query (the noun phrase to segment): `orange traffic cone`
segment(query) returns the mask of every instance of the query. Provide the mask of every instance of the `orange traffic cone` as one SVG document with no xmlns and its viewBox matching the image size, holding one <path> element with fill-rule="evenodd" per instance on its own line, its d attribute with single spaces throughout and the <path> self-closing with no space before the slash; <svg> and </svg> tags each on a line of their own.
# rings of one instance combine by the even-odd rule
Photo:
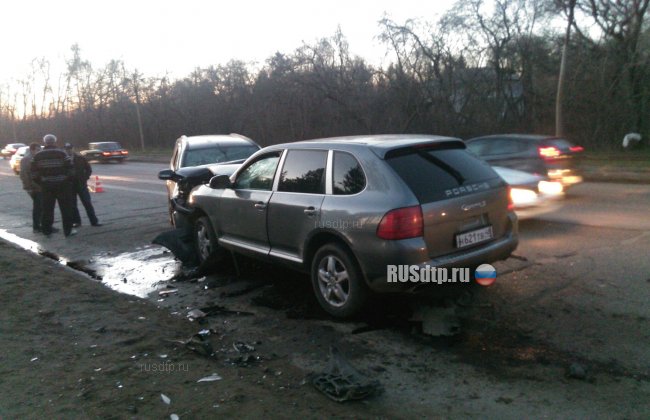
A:
<svg viewBox="0 0 650 420">
<path fill-rule="evenodd" d="M 91 188 L 91 191 L 97 193 L 103 193 L 104 191 L 98 176 L 96 175 L 95 177 L 94 184 Z"/>
</svg>

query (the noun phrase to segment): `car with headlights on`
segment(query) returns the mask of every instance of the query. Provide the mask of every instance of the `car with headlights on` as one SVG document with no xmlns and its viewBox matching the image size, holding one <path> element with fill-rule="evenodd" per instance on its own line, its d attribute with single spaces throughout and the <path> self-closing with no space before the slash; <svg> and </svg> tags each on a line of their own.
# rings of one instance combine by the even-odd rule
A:
<svg viewBox="0 0 650 420">
<path fill-rule="evenodd" d="M 290 266 L 309 273 L 315 295 L 322 308 L 335 317 L 349 317 L 361 311 L 373 293 L 419 293 L 440 291 L 439 286 L 388 281 L 388 265 L 469 268 L 507 258 L 518 245 L 517 219 L 509 202 L 509 186 L 488 164 L 467 152 L 465 144 L 460 139 L 426 135 L 370 135 L 321 139 L 269 146 L 255 153 L 231 174 L 220 174 L 193 189 L 188 199 L 188 224 L 192 229 L 199 259 L 204 263 L 217 259 L 227 250 Z"/>
<path fill-rule="evenodd" d="M 88 149 L 80 151 L 80 154 L 90 161 L 97 161 L 101 163 L 117 162 L 122 163 L 128 158 L 129 154 L 128 150 L 124 149 L 119 142 L 111 141 L 103 141 L 101 142 L 93 142 L 88 144 Z"/>
<path fill-rule="evenodd" d="M 574 144 L 564 138 L 544 135 L 522 134 L 495 134 L 497 135 L 482 136 L 466 140 L 467 146 L 471 152 L 495 166 L 499 166 L 522 171 L 548 178 L 553 181 L 560 181 L 565 189 L 579 183 L 583 180 L 579 164 L 584 148 Z"/>
<path fill-rule="evenodd" d="M 10 166 L 13 171 L 17 176 L 20 172 L 20 163 L 22 159 L 29 150 L 29 146 L 23 146 L 18 148 L 16 152 L 11 156 L 10 161 Z"/>
<path fill-rule="evenodd" d="M 510 197 L 519 220 L 527 219 L 537 217 L 557 210 L 561 208 L 563 203 L 564 195 L 563 184 L 559 181 L 553 181 L 546 177 L 508 168 L 493 166 L 493 168 L 510 186 Z"/>
<path fill-rule="evenodd" d="M 261 148 L 258 144 L 248 137 L 234 133 L 226 135 L 214 135 L 182 136 L 176 140 L 169 168 L 159 172 L 158 178 L 166 181 L 168 198 L 169 220 L 172 225 L 176 226 L 184 219 L 178 217 L 179 212 L 186 213 L 187 209 L 186 201 L 191 190 L 196 186 L 208 181 L 215 174 L 214 170 L 218 165 L 220 173 L 233 172 L 246 159 Z"/>
<path fill-rule="evenodd" d="M 0 152 L 2 155 L 3 159 L 7 159 L 14 155 L 19 148 L 27 146 L 26 144 L 22 143 L 8 143 Z"/>
</svg>

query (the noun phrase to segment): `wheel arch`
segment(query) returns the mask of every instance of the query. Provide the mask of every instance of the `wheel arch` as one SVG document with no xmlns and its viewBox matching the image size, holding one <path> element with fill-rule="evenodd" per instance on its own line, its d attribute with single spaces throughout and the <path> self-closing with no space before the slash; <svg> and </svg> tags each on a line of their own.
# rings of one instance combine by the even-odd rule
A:
<svg viewBox="0 0 650 420">
<path fill-rule="evenodd" d="M 365 284 L 367 284 L 366 276 L 358 259 L 347 240 L 337 232 L 329 230 L 321 230 L 310 235 L 306 241 L 303 254 L 303 265 L 306 272 L 311 272 L 311 269 L 314 257 L 318 250 L 324 245 L 330 243 L 336 243 L 342 246 L 351 256 L 355 265 L 362 277 Z"/>
</svg>

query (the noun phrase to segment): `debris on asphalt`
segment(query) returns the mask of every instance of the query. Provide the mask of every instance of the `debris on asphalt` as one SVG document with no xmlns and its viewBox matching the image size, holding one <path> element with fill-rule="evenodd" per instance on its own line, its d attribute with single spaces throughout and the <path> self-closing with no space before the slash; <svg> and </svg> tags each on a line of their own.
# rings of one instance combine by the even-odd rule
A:
<svg viewBox="0 0 650 420">
<path fill-rule="evenodd" d="M 190 320 L 200 319 L 206 317 L 207 315 L 206 313 L 199 309 L 194 309 L 190 311 L 189 311 L 187 315 L 188 318 L 190 318 Z"/>
<path fill-rule="evenodd" d="M 238 289 L 230 291 L 225 291 L 220 293 L 220 298 L 229 297 L 235 297 L 243 295 L 249 293 L 267 285 L 268 285 L 268 281 L 259 281 L 255 282 L 252 282 Z"/>
<path fill-rule="evenodd" d="M 197 382 L 209 382 L 218 381 L 222 379 L 222 377 L 215 373 L 213 373 L 213 374 L 199 379 Z"/>
<path fill-rule="evenodd" d="M 255 347 L 251 345 L 243 342 L 236 342 L 234 343 L 233 344 L 233 348 L 238 352 L 243 353 L 247 353 L 255 351 Z"/>
<path fill-rule="evenodd" d="M 178 291 L 178 289 L 174 288 L 168 288 L 159 291 L 159 296 L 164 297 L 166 297 L 171 294 L 179 292 Z"/>
<path fill-rule="evenodd" d="M 206 337 L 212 334 L 215 334 L 216 332 L 215 330 L 211 329 L 201 329 L 197 334 L 203 337 Z"/>
<path fill-rule="evenodd" d="M 171 403 L 171 399 L 167 396 L 164 394 L 160 394 L 163 402 L 168 405 Z"/>
<path fill-rule="evenodd" d="M 587 377 L 587 372 L 585 367 L 579 363 L 575 362 L 569 366 L 566 376 L 573 379 L 585 380 Z"/>
<path fill-rule="evenodd" d="M 243 354 L 236 357 L 227 359 L 226 362 L 234 366 L 243 367 L 248 367 L 253 365 L 261 361 L 263 357 L 253 354 Z"/>
<path fill-rule="evenodd" d="M 456 306 L 444 307 L 438 307 L 422 305 L 416 308 L 411 319 L 413 321 L 418 321 L 422 323 L 422 333 L 433 336 L 452 336 L 460 333 L 460 320 L 456 314 Z"/>
<path fill-rule="evenodd" d="M 330 356 L 327 368 L 321 373 L 312 373 L 307 377 L 314 387 L 331 399 L 338 402 L 364 399 L 380 393 L 382 391 L 382 387 L 379 381 L 370 379 L 356 370 L 340 353 L 336 347 L 330 346 Z"/>
<path fill-rule="evenodd" d="M 164 232 L 156 236 L 152 241 L 153 244 L 157 244 L 169 249 L 173 253 L 176 258 L 182 262 L 184 266 L 190 267 L 194 267 L 199 265 L 196 249 L 194 243 L 194 239 L 191 230 L 183 228 L 176 229 Z"/>
<path fill-rule="evenodd" d="M 208 357 L 215 357 L 215 352 L 210 341 L 209 341 L 203 336 L 199 334 L 194 334 L 184 345 L 189 349 L 201 355 Z"/>
<path fill-rule="evenodd" d="M 34 358 L 30 359 L 30 362 L 33 362 L 39 360 L 39 358 L 37 357 L 32 357 Z"/>
<path fill-rule="evenodd" d="M 226 309 L 225 307 L 218 305 L 207 306 L 199 309 L 202 311 L 208 316 L 219 314 L 220 315 L 254 315 L 253 313 L 244 311 L 237 311 Z"/>
</svg>

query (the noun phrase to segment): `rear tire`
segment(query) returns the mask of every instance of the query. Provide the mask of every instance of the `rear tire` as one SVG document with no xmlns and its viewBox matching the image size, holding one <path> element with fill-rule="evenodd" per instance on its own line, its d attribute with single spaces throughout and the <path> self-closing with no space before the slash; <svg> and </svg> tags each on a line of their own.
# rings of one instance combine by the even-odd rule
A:
<svg viewBox="0 0 650 420">
<path fill-rule="evenodd" d="M 312 287 L 319 303 L 325 311 L 337 318 L 349 318 L 359 313 L 366 303 L 369 296 L 369 291 L 354 257 L 345 247 L 336 243 L 330 243 L 321 247 L 316 253 L 312 261 L 311 270 Z"/>
</svg>

